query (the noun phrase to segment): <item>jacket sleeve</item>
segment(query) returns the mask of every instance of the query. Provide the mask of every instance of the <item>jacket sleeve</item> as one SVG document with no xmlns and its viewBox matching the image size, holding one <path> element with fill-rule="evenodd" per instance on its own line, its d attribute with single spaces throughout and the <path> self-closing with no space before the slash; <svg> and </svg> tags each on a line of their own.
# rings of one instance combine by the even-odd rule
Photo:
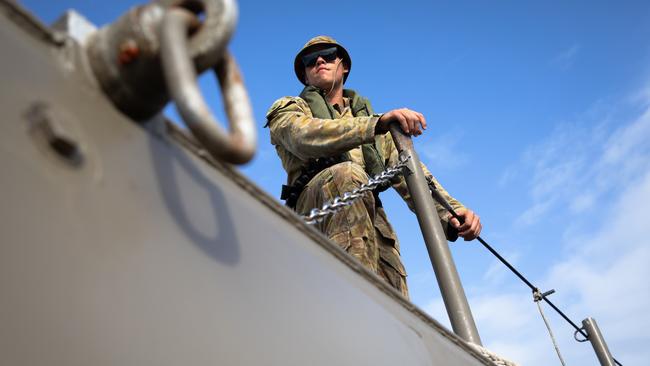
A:
<svg viewBox="0 0 650 366">
<path fill-rule="evenodd" d="M 449 224 L 450 213 L 441 205 L 437 202 L 435 202 L 436 209 L 446 236 L 449 241 L 455 241 L 458 237 L 458 233 L 455 228 Z M 421 163 L 422 168 L 425 176 L 428 181 L 432 181 L 442 195 L 452 207 L 455 210 L 466 207 L 450 195 L 431 173 L 425 165 Z M 383 148 L 384 156 L 388 157 L 387 162 L 387 166 L 393 166 L 397 164 L 399 160 L 398 152 L 395 146 L 390 131 L 384 135 Z M 395 181 L 392 186 L 399 194 L 407 204 L 411 211 L 414 211 L 413 201 L 408 189 L 405 178 L 401 174 L 398 180 Z"/>
<path fill-rule="evenodd" d="M 302 160 L 332 156 L 343 153 L 362 144 L 374 141 L 377 116 L 365 117 L 354 117 L 335 119 L 322 119 L 313 117 L 307 103 L 299 97 L 285 97 L 276 101 L 269 110 L 266 116 L 270 130 L 272 144 L 281 146 Z"/>
</svg>

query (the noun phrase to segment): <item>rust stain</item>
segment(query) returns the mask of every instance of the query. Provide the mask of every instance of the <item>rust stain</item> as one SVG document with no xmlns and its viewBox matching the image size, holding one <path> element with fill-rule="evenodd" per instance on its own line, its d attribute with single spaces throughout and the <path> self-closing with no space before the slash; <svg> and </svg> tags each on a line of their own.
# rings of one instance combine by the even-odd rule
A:
<svg viewBox="0 0 650 366">
<path fill-rule="evenodd" d="M 134 40 L 130 39 L 122 43 L 118 55 L 118 61 L 120 65 L 125 65 L 129 64 L 133 62 L 138 58 L 140 54 L 140 50 L 137 44 Z"/>
</svg>

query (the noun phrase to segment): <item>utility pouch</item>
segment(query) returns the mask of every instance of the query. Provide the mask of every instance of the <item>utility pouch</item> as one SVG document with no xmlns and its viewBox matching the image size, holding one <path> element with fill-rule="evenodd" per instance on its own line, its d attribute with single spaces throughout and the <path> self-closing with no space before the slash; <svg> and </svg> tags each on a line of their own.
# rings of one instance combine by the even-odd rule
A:
<svg viewBox="0 0 650 366">
<path fill-rule="evenodd" d="M 304 188 L 304 185 L 301 190 L 294 186 L 282 185 L 281 199 L 286 201 L 286 205 L 291 208 L 295 209 L 300 194 Z"/>
</svg>

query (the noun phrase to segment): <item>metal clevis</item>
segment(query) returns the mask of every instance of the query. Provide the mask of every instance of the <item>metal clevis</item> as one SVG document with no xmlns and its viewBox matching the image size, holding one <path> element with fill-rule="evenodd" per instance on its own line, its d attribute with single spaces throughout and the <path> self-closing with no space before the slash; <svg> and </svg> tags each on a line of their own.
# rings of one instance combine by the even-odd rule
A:
<svg viewBox="0 0 650 366">
<path fill-rule="evenodd" d="M 87 43 L 86 50 L 91 67 L 103 90 L 119 110 L 137 121 L 147 120 L 161 111 L 171 98 L 176 104 L 183 120 L 195 137 L 215 159 L 235 164 L 247 163 L 254 155 L 256 143 L 256 132 L 250 100 L 234 57 L 229 53 L 226 47 L 235 28 L 238 11 L 234 0 L 158 0 L 147 4 L 133 8 L 115 22 L 99 29 Z M 226 116 L 229 120 L 230 131 L 226 131 L 212 114 L 196 82 L 197 75 L 212 68 L 220 84 Z"/>
</svg>

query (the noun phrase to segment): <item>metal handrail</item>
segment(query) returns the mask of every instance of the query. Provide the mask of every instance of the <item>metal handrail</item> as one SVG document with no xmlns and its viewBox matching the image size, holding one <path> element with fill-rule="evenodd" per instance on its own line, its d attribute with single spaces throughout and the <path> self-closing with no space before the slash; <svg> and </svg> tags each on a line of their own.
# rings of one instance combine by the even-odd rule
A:
<svg viewBox="0 0 650 366">
<path fill-rule="evenodd" d="M 582 321 L 583 326 L 586 331 L 588 335 L 588 339 L 591 343 L 595 353 L 599 361 L 602 366 L 614 366 L 619 363 L 613 357 L 610 352 L 602 334 L 596 322 L 592 317 L 588 317 Z"/>
<path fill-rule="evenodd" d="M 251 104 L 238 67 L 233 57 L 226 50 L 214 69 L 221 87 L 225 111 L 230 123 L 230 133 L 223 129 L 213 115 L 204 99 L 196 81 L 196 71 L 188 50 L 188 31 L 196 19 L 194 14 L 182 8 L 172 8 L 167 10 L 160 27 L 161 55 L 163 70 L 169 93 L 176 104 L 180 114 L 187 126 L 197 139 L 214 158 L 234 164 L 246 163 L 253 157 L 256 146 L 256 132 Z"/>
<path fill-rule="evenodd" d="M 409 172 L 405 173 L 405 179 L 414 204 L 414 208 L 423 236 L 453 331 L 466 341 L 481 346 L 481 340 L 459 276 L 448 246 L 444 232 L 438 217 L 434 202 L 421 166 L 419 158 L 413 147 L 413 143 L 410 137 L 403 133 L 399 125 L 393 123 L 389 127 L 393 139 L 402 159 L 407 161 L 407 168 Z"/>
</svg>

